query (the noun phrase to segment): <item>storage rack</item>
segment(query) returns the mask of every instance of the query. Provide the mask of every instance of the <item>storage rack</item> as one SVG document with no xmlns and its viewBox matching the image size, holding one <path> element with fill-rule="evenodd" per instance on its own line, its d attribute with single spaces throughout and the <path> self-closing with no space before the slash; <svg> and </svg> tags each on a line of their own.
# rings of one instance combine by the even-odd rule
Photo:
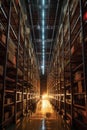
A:
<svg viewBox="0 0 87 130">
<path fill-rule="evenodd" d="M 76 0 L 69 1 L 71 0 L 65 0 L 62 8 L 60 22 L 58 31 L 57 40 L 54 50 L 53 59 L 51 63 L 51 68 L 52 68 L 54 62 L 57 56 L 58 58 L 58 70 L 57 68 L 58 74 L 58 82 L 57 84 L 58 92 L 59 93 L 55 94 L 54 91 L 50 91 L 52 87 L 49 83 L 48 86 L 48 93 L 52 95 L 51 98 L 51 102 L 56 102 L 53 100 L 57 99 L 54 97 L 59 97 L 58 100 L 58 105 L 59 113 L 62 114 L 66 122 L 69 126 L 73 126 L 79 130 L 84 129 L 86 130 L 87 128 L 87 43 L 87 2 L 84 0 L 80 0 L 74 1 Z M 54 82 L 51 78 L 50 80 L 51 84 L 56 81 L 54 77 Z M 62 98 L 63 98 L 64 96 L 64 101 L 62 105 L 61 97 Z M 58 51 L 59 52 L 55 54 L 55 47 Z M 50 76 L 51 75 L 49 75 L 48 80 Z M 51 70 L 50 69 L 50 74 L 51 72 Z M 60 111 L 61 109 L 62 111 L 62 112 Z M 62 80 L 63 82 L 60 81 Z M 64 78 L 63 76 L 64 74 Z"/>
<path fill-rule="evenodd" d="M 15 0 L 9 0 L 11 1 L 5 0 L 1 0 L 0 3 L 0 128 L 2 128 L 9 124 L 12 122 L 18 123 L 23 115 L 27 114 L 29 112 L 30 106 L 30 99 L 32 103 L 33 99 L 34 100 L 36 101 L 37 95 L 39 91 L 39 87 L 38 89 L 39 83 L 39 75 L 36 62 L 34 53 L 32 45 L 30 39 L 30 35 L 28 31 L 26 30 L 29 28 L 25 23 L 25 19 L 20 1 L 18 2 Z M 31 86 L 36 88 L 31 95 Z M 32 65 L 35 72 L 35 73 L 32 71 Z M 31 78 L 32 80 L 33 81 L 34 80 L 37 82 L 32 82 L 31 83 Z M 35 74 L 36 73 L 37 74 L 37 78 L 36 78 Z M 30 98 L 32 94 L 32 98 L 31 100 Z M 31 60 L 33 61 L 31 64 Z M 33 74 L 33 80 L 32 77 L 32 76 Z M 38 82 L 38 84 L 35 83 Z M 36 91 L 37 88 L 37 93 Z"/>
</svg>

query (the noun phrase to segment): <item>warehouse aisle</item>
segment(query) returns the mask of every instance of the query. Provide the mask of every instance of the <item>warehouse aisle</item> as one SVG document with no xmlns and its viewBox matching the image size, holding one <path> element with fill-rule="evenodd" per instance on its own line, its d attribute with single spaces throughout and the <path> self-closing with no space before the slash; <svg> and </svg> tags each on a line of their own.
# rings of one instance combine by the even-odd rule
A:
<svg viewBox="0 0 87 130">
<path fill-rule="evenodd" d="M 13 125 L 6 129 L 7 130 L 70 130 L 66 124 L 65 126 L 65 122 L 64 124 L 63 120 L 59 114 L 58 114 L 50 103 L 48 99 L 44 98 L 46 99 L 39 99 L 41 100 L 37 103 L 36 112 L 29 116 L 30 115 L 26 115 L 26 117 L 24 117 L 22 121 L 17 125 Z"/>
<path fill-rule="evenodd" d="M 34 113 L 31 118 L 28 116 L 23 118 L 23 120 L 17 125 L 12 125 L 6 129 L 4 130 L 70 130 L 67 126 L 67 124 L 66 126 L 62 119 L 58 114 L 56 119 L 56 117 L 54 118 L 46 118 L 40 115 L 40 118 L 38 114 L 38 117 L 36 113 L 36 116 Z"/>
<path fill-rule="evenodd" d="M 74 128 L 77 130 L 87 130 L 87 0 L 0 0 L 0 130 L 67 130 Z"/>
</svg>

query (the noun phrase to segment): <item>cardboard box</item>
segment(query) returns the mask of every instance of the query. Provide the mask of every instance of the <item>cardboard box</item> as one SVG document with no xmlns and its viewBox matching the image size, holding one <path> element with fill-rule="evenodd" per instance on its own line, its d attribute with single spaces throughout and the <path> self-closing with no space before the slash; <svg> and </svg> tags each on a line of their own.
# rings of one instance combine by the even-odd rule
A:
<svg viewBox="0 0 87 130">
<path fill-rule="evenodd" d="M 82 81 L 79 81 L 78 84 L 78 93 L 82 93 Z"/>
<path fill-rule="evenodd" d="M 83 122 L 86 124 L 87 124 L 87 112 L 86 111 L 82 111 L 83 118 Z"/>
<path fill-rule="evenodd" d="M 14 115 L 14 106 L 12 106 L 12 115 Z"/>
<path fill-rule="evenodd" d="M 22 72 L 19 68 L 18 70 L 18 75 L 21 76 L 24 74 Z"/>
<path fill-rule="evenodd" d="M 6 98 L 6 104 L 10 104 L 11 102 L 11 98 Z"/>
<path fill-rule="evenodd" d="M 0 39 L 5 45 L 6 43 L 6 38 L 5 34 L 2 33 L 1 35 L 0 33 L 1 37 L 0 35 Z"/>
<path fill-rule="evenodd" d="M 82 75 L 82 71 L 79 71 L 75 73 L 75 79 L 76 81 L 81 79 Z"/>
<path fill-rule="evenodd" d="M 8 55 L 8 59 L 12 64 L 16 65 L 16 59 L 15 55 L 13 55 L 9 50 Z"/>
<path fill-rule="evenodd" d="M 3 73 L 3 66 L 0 65 L 0 74 L 2 77 Z"/>
<path fill-rule="evenodd" d="M 5 115 L 5 119 L 6 121 L 9 117 L 9 112 L 6 112 Z"/>
<path fill-rule="evenodd" d="M 75 50 L 74 44 L 71 49 L 71 54 L 74 54 Z"/>
<path fill-rule="evenodd" d="M 14 55 L 15 55 L 15 51 L 16 47 L 12 40 L 10 38 L 8 46 L 8 50 Z"/>
</svg>

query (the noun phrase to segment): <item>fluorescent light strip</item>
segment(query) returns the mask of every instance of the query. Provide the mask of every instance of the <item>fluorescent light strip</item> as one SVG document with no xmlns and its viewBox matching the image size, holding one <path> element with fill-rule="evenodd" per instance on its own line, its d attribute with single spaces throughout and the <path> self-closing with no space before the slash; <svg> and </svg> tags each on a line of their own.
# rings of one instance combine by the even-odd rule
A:
<svg viewBox="0 0 87 130">
<path fill-rule="evenodd" d="M 43 8 L 42 13 L 42 18 L 44 21 L 45 15 L 44 9 Z"/>
<path fill-rule="evenodd" d="M 42 29 L 42 34 L 44 34 L 44 30 L 45 31 L 43 26 Z"/>
<path fill-rule="evenodd" d="M 42 34 L 42 40 L 44 40 L 44 34 Z"/>
<path fill-rule="evenodd" d="M 44 8 L 45 4 L 45 0 L 42 0 L 42 7 L 43 5 L 42 12 L 42 73 L 44 76 L 45 70 L 45 45 L 44 41 L 45 37 L 45 26 L 44 28 L 45 24 L 45 12 Z"/>
<path fill-rule="evenodd" d="M 45 44 L 43 39 L 42 44 L 43 45 L 42 48 Z"/>
<path fill-rule="evenodd" d="M 42 4 L 44 7 L 45 3 L 45 0 L 42 0 Z"/>
<path fill-rule="evenodd" d="M 44 19 L 43 21 L 42 19 L 42 27 L 44 27 L 45 23 Z"/>
</svg>

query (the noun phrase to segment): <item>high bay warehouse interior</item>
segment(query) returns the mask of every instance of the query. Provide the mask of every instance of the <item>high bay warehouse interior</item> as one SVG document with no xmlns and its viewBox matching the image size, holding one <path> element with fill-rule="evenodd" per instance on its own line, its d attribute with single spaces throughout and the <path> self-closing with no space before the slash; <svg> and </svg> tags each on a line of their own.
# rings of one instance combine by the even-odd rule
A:
<svg viewBox="0 0 87 130">
<path fill-rule="evenodd" d="M 0 130 L 4 129 L 13 130 L 25 130 L 62 130 L 83 130 L 81 129 L 87 130 L 87 0 L 0 0 Z M 44 118 L 44 116 L 39 119 L 35 120 L 32 117 L 36 110 L 38 102 L 40 101 L 39 108 L 43 101 L 43 97 L 48 100 L 54 111 L 52 116 L 53 118 L 56 112 L 56 118 L 52 120 L 50 117 L 50 111 L 46 113 Z M 47 108 L 48 106 L 46 101 L 44 106 Z M 20 123 L 20 128 L 16 126 Z M 49 96 L 44 96 L 45 93 Z M 35 119 L 38 118 L 36 114 Z M 13 123 L 14 126 L 10 127 Z M 22 121 L 25 119 L 25 122 Z M 49 122 L 49 125 L 46 123 Z M 41 125 L 39 128 L 39 124 Z"/>
</svg>

